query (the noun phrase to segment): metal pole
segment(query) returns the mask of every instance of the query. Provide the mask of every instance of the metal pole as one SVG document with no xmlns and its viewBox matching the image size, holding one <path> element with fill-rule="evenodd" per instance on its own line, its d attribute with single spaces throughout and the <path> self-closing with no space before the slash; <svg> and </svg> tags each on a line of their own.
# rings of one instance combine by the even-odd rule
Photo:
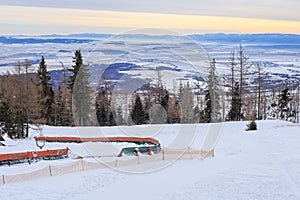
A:
<svg viewBox="0 0 300 200">
<path fill-rule="evenodd" d="M 5 176 L 3 175 L 2 174 L 2 179 L 3 185 L 6 184 L 5 180 Z"/>
<path fill-rule="evenodd" d="M 21 117 L 22 111 L 22 89 L 21 84 L 22 86 L 21 81 L 21 66 L 19 61 L 18 64 L 18 71 L 19 87 L 19 117 L 18 136 L 19 138 L 23 137 L 23 131 L 22 116 Z"/>
<path fill-rule="evenodd" d="M 28 94 L 29 89 L 28 82 L 28 71 L 29 63 L 27 59 L 26 58 L 25 72 L 26 72 L 25 74 L 26 78 L 25 76 L 26 84 L 26 133 L 25 137 L 28 137 L 29 135 L 29 119 L 28 112 L 29 114 L 28 109 L 28 97 L 29 99 Z"/>
<path fill-rule="evenodd" d="M 296 104 L 297 108 L 296 111 L 296 115 L 297 123 L 299 123 L 299 108 L 300 94 L 300 80 L 298 80 L 297 96 L 296 101 L 297 99 L 297 106 Z"/>
<path fill-rule="evenodd" d="M 53 176 L 51 166 L 49 164 L 49 172 L 50 176 Z"/>
</svg>

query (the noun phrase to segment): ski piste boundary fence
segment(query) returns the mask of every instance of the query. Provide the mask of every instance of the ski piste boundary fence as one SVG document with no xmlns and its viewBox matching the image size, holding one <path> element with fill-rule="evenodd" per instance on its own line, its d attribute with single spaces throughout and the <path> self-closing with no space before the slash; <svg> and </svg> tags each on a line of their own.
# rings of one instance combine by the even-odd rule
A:
<svg viewBox="0 0 300 200">
<path fill-rule="evenodd" d="M 160 152 L 152 155 L 140 155 L 133 157 L 114 157 L 113 156 L 114 160 L 106 161 L 99 158 L 97 161 L 99 162 L 89 162 L 83 159 L 79 159 L 73 162 L 67 164 L 61 165 L 50 165 L 41 169 L 31 172 L 22 174 L 10 175 L 2 175 L 0 182 L 0 186 L 2 185 L 19 182 L 32 180 L 40 178 L 44 178 L 64 174 L 88 170 L 109 168 L 122 170 L 122 168 L 124 172 L 135 172 L 133 171 L 127 171 L 126 167 L 135 166 L 145 165 L 148 163 L 163 162 L 181 160 L 203 159 L 205 158 L 214 157 L 215 153 L 214 148 L 220 137 L 222 132 L 223 127 L 223 123 L 216 123 L 210 127 L 200 150 L 189 147 L 181 149 L 176 149 L 162 148 Z"/>
<path fill-rule="evenodd" d="M 134 166 L 139 165 L 145 164 L 153 162 L 167 161 L 186 160 L 198 159 L 202 159 L 210 157 L 214 157 L 214 150 L 209 151 L 197 150 L 189 148 L 183 149 L 169 149 L 163 148 L 159 153 L 151 155 L 140 155 L 133 157 L 115 157 L 116 159 L 109 161 L 104 162 L 100 160 L 100 158 L 98 162 L 90 162 L 83 159 L 79 159 L 73 162 L 67 164 L 61 165 L 50 165 L 41 169 L 32 172 L 20 174 L 12 175 L 1 175 L 0 186 L 2 185 L 32 180 L 36 179 L 43 178 L 75 172 L 90 170 L 110 168 L 124 170 L 122 171 L 126 171 L 126 167 Z"/>
</svg>

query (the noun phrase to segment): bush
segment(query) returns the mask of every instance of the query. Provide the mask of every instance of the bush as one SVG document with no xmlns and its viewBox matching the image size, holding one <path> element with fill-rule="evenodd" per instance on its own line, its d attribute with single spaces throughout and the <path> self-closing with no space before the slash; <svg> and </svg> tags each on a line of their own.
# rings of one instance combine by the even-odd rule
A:
<svg viewBox="0 0 300 200">
<path fill-rule="evenodd" d="M 247 123 L 247 127 L 246 131 L 257 130 L 257 125 L 255 121 L 256 120 L 252 120 L 248 125 Z"/>
</svg>

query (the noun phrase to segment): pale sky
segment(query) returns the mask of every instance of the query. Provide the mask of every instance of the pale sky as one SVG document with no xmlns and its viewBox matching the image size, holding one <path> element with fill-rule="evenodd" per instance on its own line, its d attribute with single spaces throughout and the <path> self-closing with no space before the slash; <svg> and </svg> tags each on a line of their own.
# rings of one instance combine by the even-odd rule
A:
<svg viewBox="0 0 300 200">
<path fill-rule="evenodd" d="M 0 0 L 0 35 L 17 34 L 28 34 L 32 35 L 57 33 L 60 34 L 93 32 L 98 33 L 119 33 L 141 28 L 159 28 L 174 30 L 184 34 L 216 32 L 233 33 L 293 33 L 300 34 L 300 0 L 225 0 L 149 0 L 145 1 L 137 0 L 35 0 Z"/>
</svg>

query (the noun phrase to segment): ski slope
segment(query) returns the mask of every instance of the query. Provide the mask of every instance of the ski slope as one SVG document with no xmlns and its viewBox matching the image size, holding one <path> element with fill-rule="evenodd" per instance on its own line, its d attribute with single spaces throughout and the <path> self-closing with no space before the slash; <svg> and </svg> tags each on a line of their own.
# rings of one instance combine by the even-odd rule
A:
<svg viewBox="0 0 300 200">
<path fill-rule="evenodd" d="M 187 160 L 179 160 L 147 173 L 129 173 L 108 168 L 77 172 L 12 184 L 0 185 L 0 199 L 62 199 L 66 200 L 81 199 L 163 199 L 271 199 L 287 199 L 295 200 L 300 199 L 300 125 L 279 121 L 259 121 L 258 126 L 259 131 L 245 132 L 246 122 L 228 122 L 223 124 L 222 135 L 217 144 L 214 158 Z M 159 140 L 164 146 L 172 145 L 172 138 L 176 137 L 174 134 L 180 125 L 169 125 L 152 135 Z M 42 161 L 31 165 L 26 164 L 8 167 L 0 166 L 0 176 L 4 173 L 17 173 L 42 166 Z M 108 135 L 120 134 L 125 132 L 125 128 L 104 128 L 103 132 Z M 190 146 L 201 146 L 204 132 L 195 136 L 190 142 Z M 72 130 L 63 130 L 66 128 L 58 128 L 54 132 L 52 127 L 44 127 L 44 134 L 50 134 L 59 130 L 72 136 Z M 161 163 L 153 163 L 141 164 L 137 166 L 127 166 L 131 168 L 154 168 Z M 142 129 L 155 131 L 156 126 L 143 126 Z M 185 125 L 184 130 L 188 131 L 193 129 L 193 125 Z M 71 158 L 66 160 L 53 161 L 57 163 L 71 162 Z M 202 128 L 206 130 L 208 125 L 204 124 Z M 5 147 L 0 147 L 1 152 Z M 21 141 L 17 141 L 21 147 Z"/>
</svg>

